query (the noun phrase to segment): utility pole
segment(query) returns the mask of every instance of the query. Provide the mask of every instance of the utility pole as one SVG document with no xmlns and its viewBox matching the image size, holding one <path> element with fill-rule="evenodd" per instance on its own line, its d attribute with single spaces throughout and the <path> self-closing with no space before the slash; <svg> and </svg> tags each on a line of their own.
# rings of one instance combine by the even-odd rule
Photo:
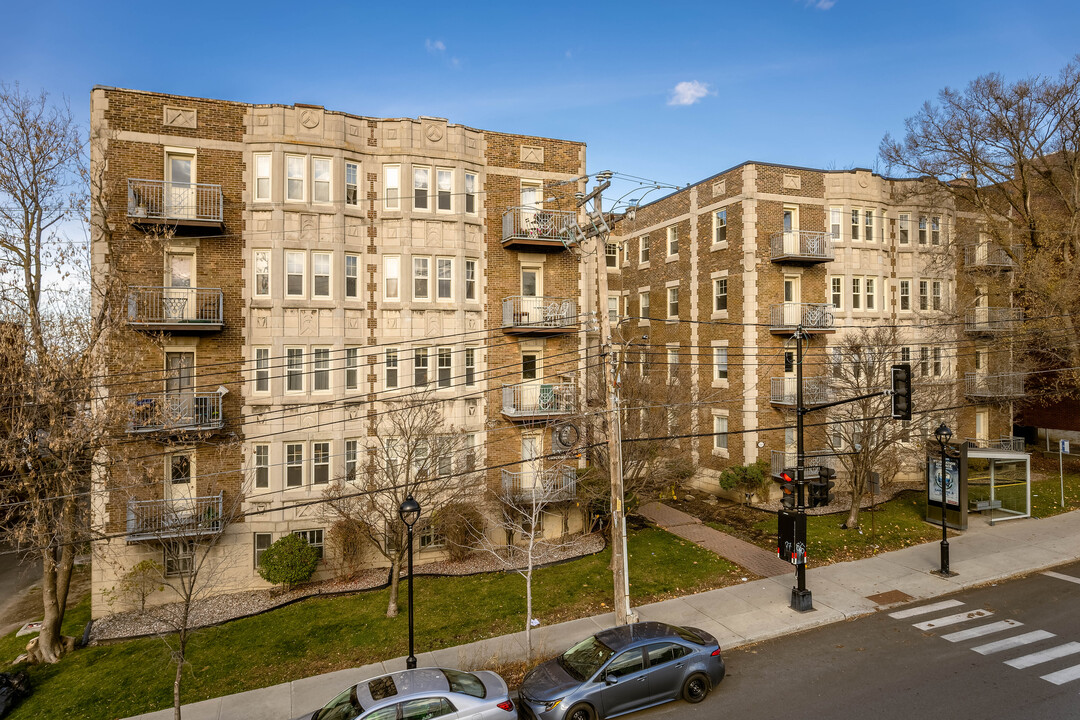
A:
<svg viewBox="0 0 1080 720">
<path fill-rule="evenodd" d="M 796 344 L 796 423 L 797 442 L 796 493 L 796 512 L 805 517 L 806 507 L 805 478 L 804 418 L 807 409 L 804 405 L 803 388 L 803 343 L 804 331 L 801 322 L 796 329 L 794 337 Z M 804 517 L 795 525 L 796 587 L 792 588 L 790 607 L 798 612 L 813 610 L 811 591 L 806 588 L 806 524 Z"/>
</svg>

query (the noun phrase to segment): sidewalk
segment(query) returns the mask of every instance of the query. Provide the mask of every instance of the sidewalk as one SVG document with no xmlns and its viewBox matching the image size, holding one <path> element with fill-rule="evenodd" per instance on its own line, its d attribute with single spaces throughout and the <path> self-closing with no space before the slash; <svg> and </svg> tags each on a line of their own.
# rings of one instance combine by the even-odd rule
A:
<svg viewBox="0 0 1080 720">
<path fill-rule="evenodd" d="M 790 567 L 788 574 L 634 608 L 641 620 L 655 620 L 698 627 L 715 635 L 725 650 L 874 612 L 890 604 L 929 598 L 1080 559 L 1080 510 L 1051 518 L 1016 520 L 991 526 L 978 515 L 969 516 L 969 530 L 950 540 L 951 568 L 958 576 L 946 579 L 928 573 L 939 566 L 939 544 L 932 543 L 881 554 L 872 558 L 812 569 L 807 574 L 807 585 L 813 594 L 814 611 L 799 614 L 788 607 L 794 572 Z M 405 667 L 404 657 L 391 660 L 183 706 L 184 720 L 289 720 L 319 707 L 351 683 Z M 492 657 L 507 660 L 524 658 L 522 632 L 419 655 L 418 665 L 472 666 Z M 558 652 L 575 640 L 612 625 L 612 613 L 535 629 L 536 647 Z M 170 720 L 172 708 L 139 716 L 136 720 Z"/>
</svg>

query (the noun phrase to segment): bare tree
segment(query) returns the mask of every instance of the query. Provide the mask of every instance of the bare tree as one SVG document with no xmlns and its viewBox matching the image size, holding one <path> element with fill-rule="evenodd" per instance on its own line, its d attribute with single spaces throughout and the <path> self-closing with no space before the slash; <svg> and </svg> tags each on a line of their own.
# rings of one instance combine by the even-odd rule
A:
<svg viewBox="0 0 1080 720">
<path fill-rule="evenodd" d="M 366 540 L 371 549 L 390 563 L 390 593 L 386 616 L 395 617 L 398 611 L 398 587 L 402 564 L 407 550 L 406 530 L 397 513 L 401 504 L 410 494 L 420 505 L 424 516 L 420 523 L 429 523 L 444 509 L 461 502 L 467 502 L 478 494 L 479 474 L 475 470 L 475 459 L 466 434 L 446 422 L 441 402 L 432 399 L 429 392 L 385 402 L 386 411 L 380 416 L 376 435 L 370 439 L 366 467 L 360 468 L 360 457 L 345 477 L 335 478 L 324 492 L 324 510 L 330 519 L 350 523 Z"/>
</svg>

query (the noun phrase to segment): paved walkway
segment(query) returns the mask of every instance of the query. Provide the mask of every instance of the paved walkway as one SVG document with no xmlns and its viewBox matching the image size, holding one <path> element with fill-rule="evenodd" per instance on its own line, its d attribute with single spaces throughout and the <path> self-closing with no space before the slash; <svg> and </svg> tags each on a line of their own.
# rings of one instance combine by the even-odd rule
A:
<svg viewBox="0 0 1080 720">
<path fill-rule="evenodd" d="M 761 577 L 773 577 L 790 574 L 793 567 L 782 560 L 774 553 L 707 526 L 697 518 L 671 507 L 658 502 L 652 502 L 639 508 L 638 513 L 662 528 L 676 535 L 692 542 L 740 566 Z"/>
<path fill-rule="evenodd" d="M 813 595 L 814 611 L 799 613 L 789 608 L 793 574 L 779 576 L 636 607 L 639 618 L 695 626 L 715 635 L 725 650 L 868 614 L 899 603 L 928 599 L 963 589 L 1080 560 L 1080 510 L 1046 519 L 1001 522 L 992 527 L 980 516 L 970 516 L 969 529 L 950 540 L 953 578 L 942 578 L 929 572 L 939 565 L 939 544 L 930 543 L 881 554 L 871 558 L 811 569 L 806 582 Z M 183 706 L 184 720 L 289 720 L 319 707 L 351 683 L 405 667 L 403 657 L 358 668 L 345 670 Z M 420 666 L 441 665 L 475 667 L 494 658 L 505 661 L 524 658 L 523 632 L 417 655 Z M 535 629 L 536 646 L 546 651 L 559 651 L 578 639 L 613 625 L 611 613 Z M 172 709 L 138 716 L 138 720 L 170 720 Z"/>
</svg>

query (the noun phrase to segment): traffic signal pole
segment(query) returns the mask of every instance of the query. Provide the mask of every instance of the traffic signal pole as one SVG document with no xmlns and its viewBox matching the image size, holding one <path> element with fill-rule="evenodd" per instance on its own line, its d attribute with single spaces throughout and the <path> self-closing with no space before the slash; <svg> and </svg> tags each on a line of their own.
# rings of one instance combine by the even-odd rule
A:
<svg viewBox="0 0 1080 720">
<path fill-rule="evenodd" d="M 796 344 L 796 454 L 797 458 L 796 479 L 796 513 L 805 516 L 806 506 L 805 476 L 804 416 L 807 410 L 804 406 L 803 387 L 803 343 L 804 331 L 801 323 L 796 329 L 794 337 Z M 806 588 L 806 524 L 804 518 L 796 524 L 794 556 L 796 572 L 796 586 L 792 588 L 790 607 L 794 610 L 802 612 L 812 610 L 812 592 Z"/>
</svg>

